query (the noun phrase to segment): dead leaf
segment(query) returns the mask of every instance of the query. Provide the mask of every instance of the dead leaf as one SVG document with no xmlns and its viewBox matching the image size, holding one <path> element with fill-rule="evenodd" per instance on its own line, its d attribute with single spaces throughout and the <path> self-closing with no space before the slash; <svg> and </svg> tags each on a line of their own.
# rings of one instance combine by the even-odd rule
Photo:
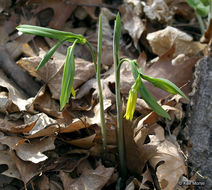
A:
<svg viewBox="0 0 212 190">
<path fill-rule="evenodd" d="M 198 42 L 192 42 L 193 38 L 189 35 L 173 27 L 169 26 L 168 25 L 165 29 L 154 32 L 147 35 L 147 39 L 149 42 L 151 46 L 154 53 L 160 56 L 161 56 L 167 52 L 174 44 L 176 45 L 176 49 L 174 54 L 174 58 L 175 57 L 181 54 L 186 55 L 190 57 L 192 55 L 198 55 L 198 53 L 202 51 L 205 47 L 205 45 L 201 44 Z"/>
<path fill-rule="evenodd" d="M 26 185 L 34 176 L 39 175 L 38 169 L 39 171 L 40 166 L 39 164 L 35 164 L 31 162 L 26 162 L 17 157 L 14 151 L 10 151 L 10 153 L 11 157 L 17 168 L 20 174 L 21 178 L 21 179 L 24 183 Z"/>
<path fill-rule="evenodd" d="M 134 42 L 135 47 L 138 49 L 138 43 L 141 36 L 145 29 L 145 26 L 142 21 L 140 17 L 136 13 L 130 5 L 124 4 L 119 7 L 119 9 L 122 16 L 123 28 L 123 29 L 127 31 L 132 38 Z"/>
<path fill-rule="evenodd" d="M 187 174 L 187 170 L 184 161 L 182 157 L 178 151 L 178 148 L 172 143 L 166 139 L 165 139 L 164 135 L 164 131 L 162 127 L 158 126 L 154 128 L 155 135 L 149 135 L 150 139 L 150 141 L 149 145 L 157 146 L 157 150 L 152 158 L 149 160 L 151 165 L 155 168 L 158 180 L 162 189 L 166 190 L 173 189 L 178 182 L 180 177 L 184 174 Z"/>
<path fill-rule="evenodd" d="M 1 105 L 5 108 L 3 109 L 7 109 L 10 104 L 11 106 L 11 101 L 13 104 L 13 110 L 10 110 L 14 112 L 20 111 L 24 111 L 26 110 L 26 106 L 28 103 L 25 96 L 23 94 L 20 89 L 18 89 L 14 83 L 9 80 L 1 70 L 0 71 L 0 87 L 3 87 L 7 89 L 9 93 L 8 94 L 8 98 L 10 99 L 5 99 L 5 95 L 3 98 L 5 103 L 6 100 L 5 106 Z"/>
<path fill-rule="evenodd" d="M 201 43 L 209 43 L 209 46 L 212 42 L 212 20 L 211 18 L 210 23 L 207 30 L 205 32 L 202 38 L 200 39 Z"/>
<path fill-rule="evenodd" d="M 19 173 L 15 164 L 11 158 L 11 157 L 8 150 L 1 150 L 0 153 L 0 157 L 1 157 L 0 161 L 0 165 L 5 164 L 8 166 L 8 169 L 2 173 L 4 175 L 15 178 L 20 179 L 21 179 L 20 173 Z"/>
<path fill-rule="evenodd" d="M 36 69 L 39 64 L 41 60 L 41 58 L 36 56 L 37 57 L 23 58 L 17 62 L 17 64 L 26 70 L 33 76 L 42 80 L 47 83 L 48 86 L 52 95 L 52 98 L 56 99 L 60 99 L 60 92 L 62 79 L 63 71 L 63 67 L 65 59 L 63 60 L 55 58 L 51 60 L 42 68 L 38 71 L 36 73 Z M 90 78 L 94 76 L 95 74 L 94 64 L 91 62 L 78 58 L 76 58 L 75 61 L 75 74 L 73 87 L 75 89 Z"/>
<path fill-rule="evenodd" d="M 39 190 L 49 190 L 50 188 L 50 184 L 49 179 L 46 175 L 42 175 L 36 182 L 36 186 L 37 185 Z"/>
<path fill-rule="evenodd" d="M 69 140 L 71 141 L 66 140 L 64 140 L 68 143 L 81 148 L 87 148 L 85 149 L 89 148 L 94 145 L 94 142 L 93 142 L 95 138 L 96 134 L 93 134 L 93 135 L 86 137 L 74 140 Z"/>
<path fill-rule="evenodd" d="M 51 94 L 49 93 L 48 89 L 45 84 L 40 90 L 36 96 L 33 102 L 29 107 L 29 110 L 32 111 L 31 108 L 33 106 L 35 110 L 37 110 L 55 118 L 62 118 L 62 115 L 60 111 L 60 107 L 58 102 L 54 99 L 51 98 Z"/>
<path fill-rule="evenodd" d="M 55 148 L 54 143 L 55 137 L 49 137 L 42 140 L 38 139 L 30 141 L 31 142 L 26 142 L 19 144 L 18 144 L 21 140 L 22 142 L 22 138 L 13 136 L 5 136 L 0 138 L 0 142 L 9 146 L 12 150 L 16 150 L 16 152 L 19 157 L 20 158 L 25 161 L 30 161 L 34 163 L 38 163 L 43 161 L 47 159 L 48 157 L 42 153 L 48 150 L 51 150 Z"/>
<path fill-rule="evenodd" d="M 43 129 L 44 129 L 48 126 L 52 124 L 55 124 L 56 122 L 55 120 L 49 117 L 45 114 L 44 113 L 40 113 L 32 116 L 30 114 L 26 114 L 24 118 L 25 122 L 26 123 L 30 123 L 36 120 L 36 122 L 32 129 L 25 134 L 27 135 L 31 135 L 35 134 Z"/>
<path fill-rule="evenodd" d="M 199 58 L 196 56 L 194 56 L 181 63 L 180 65 L 172 65 L 171 62 L 173 57 L 174 49 L 174 45 L 170 50 L 160 57 L 158 61 L 150 66 L 145 65 L 141 65 L 143 73 L 146 75 L 156 78 L 164 78 L 169 80 L 179 87 L 185 86 L 181 90 L 186 94 L 190 93 L 191 91 L 191 84 L 189 83 L 192 79 L 193 74 L 193 68 Z M 155 98 L 157 100 L 158 100 L 167 96 L 169 94 L 164 91 L 154 87 L 154 86 L 149 83 L 145 81 L 144 82 L 146 86 L 150 92 Z"/>
<path fill-rule="evenodd" d="M 49 8 L 53 9 L 54 13 L 53 17 L 50 22 L 49 25 L 51 28 L 60 29 L 62 28 L 66 21 L 70 16 L 74 10 L 75 10 L 77 6 L 75 5 L 68 5 L 62 1 L 58 0 L 52 0 L 51 2 L 42 0 L 31 0 L 27 3 L 32 4 L 37 4 L 39 5 L 37 9 L 34 10 L 34 14 L 37 14 L 42 11 L 48 8 Z M 61 10 L 63 10 L 63 14 L 61 14 Z"/>
<path fill-rule="evenodd" d="M 69 176 L 68 173 L 62 172 L 61 170 L 60 175 L 60 177 L 62 181 L 64 186 L 64 190 L 76 189 L 77 190 L 101 190 L 109 180 L 114 172 L 114 168 L 106 168 L 102 165 L 100 165 L 94 170 L 90 168 L 84 168 L 80 177 L 74 179 Z"/>
<path fill-rule="evenodd" d="M 148 1 L 148 4 L 144 3 L 143 2 L 144 8 L 144 12 L 147 18 L 151 20 L 154 24 L 154 22 L 158 22 L 162 24 L 170 24 L 172 20 L 172 17 L 173 13 L 172 13 L 164 0 L 154 0 L 152 1 Z"/>
<path fill-rule="evenodd" d="M 37 121 L 38 120 L 35 120 L 29 123 L 21 125 L 18 125 L 14 122 L 12 122 L 5 120 L 0 119 L 0 130 L 4 132 L 6 132 L 18 134 L 23 134 L 27 133 L 33 128 Z"/>
</svg>

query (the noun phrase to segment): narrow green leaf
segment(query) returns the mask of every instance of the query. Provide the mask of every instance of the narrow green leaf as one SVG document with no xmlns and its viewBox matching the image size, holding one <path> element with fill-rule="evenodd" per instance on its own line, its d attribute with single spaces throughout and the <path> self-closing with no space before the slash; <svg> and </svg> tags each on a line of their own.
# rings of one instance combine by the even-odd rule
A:
<svg viewBox="0 0 212 190">
<path fill-rule="evenodd" d="M 36 70 L 38 70 L 45 65 L 55 52 L 60 45 L 65 41 L 67 40 L 65 39 L 66 40 L 59 41 L 47 52 L 41 61 L 39 65 Z"/>
<path fill-rule="evenodd" d="M 154 111 L 159 115 L 169 119 L 171 119 L 169 115 L 157 102 L 147 89 L 141 79 L 140 89 L 139 87 L 139 92 L 144 101 L 151 107 L 153 111 Z M 132 62 L 134 61 L 130 62 L 131 63 L 131 67 L 134 79 L 136 80 L 138 76 L 138 69 L 139 71 L 139 75 L 141 71 L 141 70 L 139 67 L 137 70 L 136 63 L 137 62 Z"/>
<path fill-rule="evenodd" d="M 82 35 L 74 34 L 70 32 L 61 31 L 44 27 L 28 25 L 20 25 L 16 27 L 17 30 L 23 33 L 27 34 L 31 34 L 39 36 L 47 37 L 56 39 L 61 40 L 67 39 L 67 41 L 72 42 L 74 42 L 77 38 L 78 40 L 78 42 L 76 43 L 85 44 L 86 42 L 86 40 Z"/>
<path fill-rule="evenodd" d="M 114 31 L 113 46 L 114 62 L 114 64 L 116 64 L 118 68 L 119 66 L 119 48 L 121 33 L 121 20 L 119 12 L 116 17 L 116 19 L 114 27 Z"/>
<path fill-rule="evenodd" d="M 140 87 L 139 92 L 141 96 L 144 100 L 153 110 L 154 111 L 159 115 L 169 119 L 169 120 L 171 119 L 169 115 L 157 102 L 146 88 L 143 82 L 141 82 L 141 86 Z"/>
<path fill-rule="evenodd" d="M 75 40 L 73 44 L 67 49 L 67 53 L 65 62 L 63 75 L 62 82 L 61 92 L 60 99 L 60 106 L 61 110 L 63 109 L 65 105 L 69 100 L 72 91 L 72 93 L 74 93 L 72 89 L 73 85 L 74 77 L 75 68 L 74 53 L 74 48 L 77 42 L 77 40 Z"/>
<path fill-rule="evenodd" d="M 166 79 L 160 78 L 154 78 L 141 74 L 141 77 L 146 80 L 153 84 L 154 86 L 163 90 L 167 92 L 176 95 L 174 94 L 179 94 L 185 98 L 188 99 L 186 95 L 173 83 L 170 81 Z"/>
</svg>

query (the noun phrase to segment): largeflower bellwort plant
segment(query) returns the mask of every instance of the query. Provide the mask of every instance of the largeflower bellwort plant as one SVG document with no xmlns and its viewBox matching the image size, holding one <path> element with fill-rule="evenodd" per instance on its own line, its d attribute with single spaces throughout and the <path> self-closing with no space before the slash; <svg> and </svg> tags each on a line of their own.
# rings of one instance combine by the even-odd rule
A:
<svg viewBox="0 0 212 190">
<path fill-rule="evenodd" d="M 116 99 L 117 118 L 118 148 L 120 164 L 120 174 L 122 179 L 126 179 L 126 173 L 124 143 L 123 131 L 122 122 L 123 117 L 122 112 L 122 107 L 120 89 L 120 69 L 123 62 L 128 62 L 131 66 L 132 73 L 134 77 L 135 81 L 130 90 L 127 105 L 125 116 L 127 120 L 132 120 L 135 110 L 137 96 L 138 92 L 144 100 L 157 114 L 166 118 L 170 119 L 169 115 L 157 102 L 146 88 L 142 80 L 146 80 L 151 83 L 155 86 L 172 94 L 179 94 L 184 97 L 187 98 L 183 92 L 175 85 L 169 81 L 165 79 L 158 78 L 154 78 L 147 76 L 143 74 L 141 69 L 136 60 L 131 60 L 127 58 L 120 60 L 119 57 L 119 46 L 121 35 L 121 20 L 119 12 L 116 17 L 114 28 L 113 43 L 113 59 L 115 71 L 115 77 L 116 85 L 115 83 Z M 75 97 L 75 91 L 73 87 L 74 76 L 75 70 L 74 49 L 76 44 L 87 45 L 90 51 L 95 68 L 98 87 L 100 108 L 102 138 L 104 150 L 106 150 L 107 144 L 103 100 L 102 90 L 100 77 L 101 63 L 102 39 L 102 16 L 101 13 L 99 17 L 98 34 L 97 61 L 91 45 L 84 36 L 67 32 L 52 29 L 43 27 L 27 25 L 21 25 L 17 27 L 19 31 L 26 34 L 31 34 L 46 37 L 57 39 L 58 41 L 46 54 L 42 60 L 37 68 L 37 70 L 43 67 L 53 55 L 57 49 L 63 42 L 67 41 L 73 44 L 67 48 L 67 52 L 64 66 L 64 70 L 62 80 L 60 100 L 60 105 L 61 111 L 65 106 L 68 102 L 71 94 Z"/>
</svg>

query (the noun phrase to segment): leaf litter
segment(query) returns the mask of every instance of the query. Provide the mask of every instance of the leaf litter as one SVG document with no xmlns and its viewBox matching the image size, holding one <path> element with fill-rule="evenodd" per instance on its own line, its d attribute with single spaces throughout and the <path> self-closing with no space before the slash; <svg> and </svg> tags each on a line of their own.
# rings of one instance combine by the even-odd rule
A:
<svg viewBox="0 0 212 190">
<path fill-rule="evenodd" d="M 74 189 L 115 189 L 115 185 L 119 175 L 116 171 L 118 167 L 117 153 L 115 95 L 115 84 L 112 53 L 112 39 L 113 27 L 111 23 L 115 18 L 114 10 L 106 8 L 103 1 L 96 0 L 87 2 L 81 1 L 56 1 L 50 2 L 39 0 L 24 4 L 24 9 L 36 3 L 38 8 L 32 8 L 27 14 L 36 16 L 40 23 L 46 26 L 61 29 L 80 31 L 87 36 L 89 41 L 96 47 L 97 37 L 96 25 L 98 17 L 96 11 L 101 4 L 103 16 L 103 43 L 102 66 L 102 81 L 104 98 L 106 122 L 108 134 L 108 146 L 109 152 L 104 156 L 101 144 L 100 116 L 94 65 L 86 55 L 86 48 L 78 48 L 76 62 L 76 73 L 74 81 L 74 88 L 77 94 L 75 99 L 71 98 L 65 109 L 61 113 L 59 106 L 60 89 L 65 56 L 61 53 L 56 53 L 46 66 L 38 71 L 36 69 L 44 54 L 48 45 L 56 43 L 43 38 L 9 35 L 8 31 L 15 31 L 15 27 L 21 23 L 30 23 L 34 25 L 36 20 L 25 15 L 17 24 L 14 18 L 18 14 L 10 7 L 6 6 L 1 10 L 8 10 L 12 12 L 10 19 L 6 21 L 6 31 L 2 25 L 0 32 L 6 37 L 2 44 L 7 44 L 7 48 L 18 48 L 11 56 L 19 66 L 37 80 L 42 86 L 40 90 L 35 97 L 27 98 L 22 90 L 4 74 L 4 70 L 0 70 L 0 156 L 0 169 L 4 164 L 9 168 L 0 175 L 5 175 L 23 182 L 22 188 L 29 188 L 30 184 L 34 184 L 39 189 L 59 189 L 63 190 Z M 182 14 L 172 7 L 181 5 L 168 1 L 159 0 L 149 1 L 125 0 L 118 8 L 122 15 L 123 31 L 120 54 L 124 57 L 132 56 L 137 59 L 144 73 L 152 77 L 162 77 L 174 82 L 177 86 L 182 87 L 187 96 L 191 91 L 192 68 L 201 56 L 208 44 L 201 44 L 186 33 L 170 25 L 175 19 L 174 14 Z M 180 132 L 183 128 L 182 123 L 186 116 L 184 108 L 188 102 L 176 96 L 171 97 L 159 90 L 146 83 L 147 87 L 171 117 L 170 122 L 156 115 L 139 97 L 136 107 L 136 115 L 134 123 L 124 120 L 124 133 L 126 149 L 126 160 L 129 174 L 125 190 L 144 189 L 176 189 L 179 180 L 183 175 L 188 177 L 187 166 L 177 139 Z M 129 64 L 124 63 L 121 68 L 121 75 L 120 88 L 123 99 L 123 108 L 125 109 L 128 92 L 134 81 Z M 205 41 L 211 42 L 211 37 L 209 29 L 205 34 Z M 49 20 L 41 21 L 45 13 L 49 16 Z M 91 27 L 86 26 L 87 18 L 91 20 Z M 49 15 L 51 11 L 46 9 L 54 9 L 54 16 Z M 162 24 L 163 28 L 157 29 L 157 23 Z M 61 9 L 65 10 L 62 18 L 60 15 Z M 168 11 L 170 6 L 173 11 Z M 36 48 L 35 39 L 38 44 Z"/>
</svg>

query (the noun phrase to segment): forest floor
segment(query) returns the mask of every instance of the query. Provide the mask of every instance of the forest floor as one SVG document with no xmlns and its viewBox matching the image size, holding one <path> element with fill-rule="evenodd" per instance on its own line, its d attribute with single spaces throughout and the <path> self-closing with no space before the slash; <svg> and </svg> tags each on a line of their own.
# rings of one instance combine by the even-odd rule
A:
<svg viewBox="0 0 212 190">
<path fill-rule="evenodd" d="M 195 180 L 198 173 L 188 161 L 189 152 L 193 146 L 189 136 L 188 122 L 190 101 L 178 95 L 171 95 L 159 89 L 144 81 L 147 88 L 162 107 L 169 113 L 171 120 L 160 117 L 149 107 L 140 96 L 137 100 L 133 122 L 123 119 L 127 176 L 120 189 L 118 183 L 120 177 L 117 144 L 116 104 L 115 99 L 115 76 L 113 62 L 113 32 L 116 15 L 120 11 L 122 26 L 122 31 L 119 54 L 121 58 L 126 57 L 137 60 L 144 74 L 152 77 L 168 79 L 175 84 L 190 98 L 192 94 L 192 86 L 195 64 L 203 57 L 209 55 L 209 46 L 212 36 L 209 28 L 203 36 L 193 9 L 184 0 L 176 1 L 172 0 L 150 1 L 127 0 L 123 1 L 97 0 L 53 0 L 49 1 L 39 0 L 8 0 L 0 4 L 0 111 L 0 190 L 18 190 L 22 189 L 35 190 L 103 190 L 123 189 L 127 190 L 146 189 L 162 189 L 166 190 L 175 189 L 194 189 L 194 184 L 188 183 Z M 75 73 L 73 86 L 76 92 L 76 98 L 71 97 L 65 108 L 61 112 L 59 103 L 64 62 L 67 48 L 72 43 L 64 42 L 45 66 L 36 72 L 36 69 L 45 54 L 57 41 L 44 37 L 22 34 L 15 30 L 17 26 L 23 24 L 42 26 L 84 35 L 94 48 L 96 54 L 98 29 L 98 17 L 101 11 L 103 20 L 103 42 L 101 64 L 101 77 L 104 99 L 104 108 L 107 130 L 107 152 L 102 149 L 102 142 L 99 101 L 95 70 L 88 48 L 82 45 L 77 45 L 75 51 Z M 121 69 L 120 89 L 124 116 L 130 89 L 134 82 L 130 65 L 124 62 Z"/>
</svg>

